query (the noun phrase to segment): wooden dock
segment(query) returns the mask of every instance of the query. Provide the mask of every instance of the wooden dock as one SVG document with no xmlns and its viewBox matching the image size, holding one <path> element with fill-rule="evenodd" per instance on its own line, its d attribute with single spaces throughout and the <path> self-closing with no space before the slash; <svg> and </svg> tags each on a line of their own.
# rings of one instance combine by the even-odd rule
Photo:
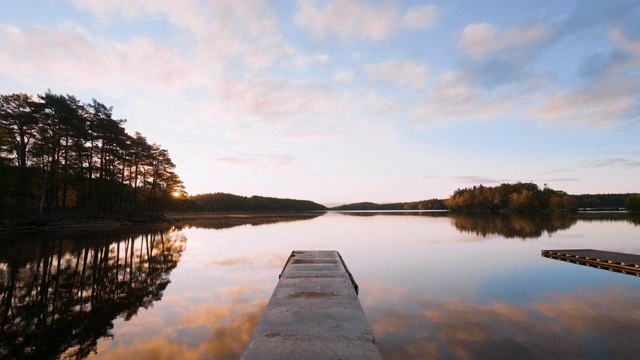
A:
<svg viewBox="0 0 640 360">
<path fill-rule="evenodd" d="M 278 283 L 266 308 L 242 356 L 243 360 L 296 359 L 306 360 L 317 359 L 381 359 L 374 337 L 357 295 L 358 287 L 340 255 L 337 251 L 293 251 L 283 269 Z"/>
<path fill-rule="evenodd" d="M 633 275 L 640 276 L 640 255 L 614 252 L 589 249 L 572 249 L 568 250 L 541 250 L 542 256 L 597 268 L 610 270 Z"/>
</svg>

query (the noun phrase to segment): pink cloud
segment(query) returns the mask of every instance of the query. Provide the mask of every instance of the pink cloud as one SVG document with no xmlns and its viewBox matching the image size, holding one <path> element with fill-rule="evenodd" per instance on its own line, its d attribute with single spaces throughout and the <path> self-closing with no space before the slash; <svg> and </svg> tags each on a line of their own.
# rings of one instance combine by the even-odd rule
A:
<svg viewBox="0 0 640 360">
<path fill-rule="evenodd" d="M 426 84 L 428 69 L 425 65 L 412 61 L 406 60 L 402 61 L 398 60 L 391 60 L 376 64 L 370 64 L 365 66 L 364 69 L 365 74 L 371 79 L 375 81 L 379 81 L 413 89 L 421 88 L 425 86 Z"/>
<path fill-rule="evenodd" d="M 523 27 L 515 27 L 500 31 L 493 25 L 487 23 L 474 23 L 465 27 L 459 38 L 459 46 L 467 53 L 474 56 L 481 56 L 499 51 L 507 50 L 529 46 L 537 43 L 547 38 L 551 33 L 549 28 L 541 25 L 535 25 Z"/>
<path fill-rule="evenodd" d="M 288 155 L 257 155 L 255 156 L 238 156 L 217 158 L 216 162 L 237 166 L 268 167 L 276 167 L 291 166 L 296 163 L 295 157 Z"/>
<path fill-rule="evenodd" d="M 624 79 L 615 79 L 603 82 L 596 85 L 591 84 L 587 87 L 572 91 L 568 91 L 551 95 L 528 112 L 531 117 L 538 118 L 551 123 L 569 123 L 580 124 L 598 128 L 609 128 L 619 121 L 624 119 L 636 106 L 636 95 L 640 89 L 640 85 L 635 79 L 628 78 Z"/>
<path fill-rule="evenodd" d="M 462 73 L 456 72 L 442 74 L 435 86 L 428 91 L 425 99 L 417 111 L 417 115 L 420 122 L 444 123 L 451 121 L 470 118 L 477 119 L 492 119 L 512 111 L 522 99 L 519 95 L 511 93 L 505 94 L 488 94 L 484 92 L 473 83 L 469 77 Z"/>
<path fill-rule="evenodd" d="M 437 7 L 433 5 L 426 5 L 421 7 L 415 8 L 408 10 L 404 17 L 403 21 L 403 25 L 408 28 L 416 30 L 430 27 L 434 26 L 438 19 L 439 15 L 439 11 Z"/>
<path fill-rule="evenodd" d="M 354 38 L 362 38 L 376 40 L 380 40 L 388 37 L 395 31 L 397 10 L 392 6 L 370 6 L 348 0 L 333 0 L 323 7 L 313 1 L 299 1 L 299 9 L 294 19 L 296 24 L 311 33 L 314 37 L 322 39 L 333 36 L 346 40 Z"/>
</svg>

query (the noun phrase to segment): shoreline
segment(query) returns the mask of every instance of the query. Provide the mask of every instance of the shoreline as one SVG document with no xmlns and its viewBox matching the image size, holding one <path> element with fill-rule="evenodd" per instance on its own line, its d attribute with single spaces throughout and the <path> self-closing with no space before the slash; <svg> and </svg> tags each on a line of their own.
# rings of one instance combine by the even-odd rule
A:
<svg viewBox="0 0 640 360">
<path fill-rule="evenodd" d="M 0 218 L 0 234 L 39 232 L 51 233 L 64 232 L 80 232 L 102 230 L 111 230 L 139 226 L 166 225 L 194 221 L 212 219 L 245 219 L 249 218 L 258 219 L 272 219 L 282 217 L 305 217 L 311 215 L 317 215 L 326 211 L 307 211 L 305 212 L 186 212 L 168 212 L 164 215 L 142 216 L 127 216 L 120 214 L 106 214 L 101 217 L 91 216 L 84 214 L 71 212 L 52 215 L 46 215 L 40 219 L 35 214 L 15 214 L 11 217 Z"/>
</svg>

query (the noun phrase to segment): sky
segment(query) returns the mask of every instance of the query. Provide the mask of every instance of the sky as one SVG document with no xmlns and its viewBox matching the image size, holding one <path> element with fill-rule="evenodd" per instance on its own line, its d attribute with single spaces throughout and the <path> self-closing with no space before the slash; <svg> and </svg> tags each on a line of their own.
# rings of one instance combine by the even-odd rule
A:
<svg viewBox="0 0 640 360">
<path fill-rule="evenodd" d="M 313 200 L 325 204 L 343 204 L 363 201 L 396 202 L 448 197 L 457 189 L 476 185 L 495 186 L 505 182 L 533 182 L 572 194 L 640 192 L 640 2 L 634 0 L 438 1 L 365 1 L 343 0 L 318 1 L 148 0 L 0 0 L 0 93 L 72 94 L 85 103 L 95 99 L 113 108 L 114 119 L 126 119 L 125 129 L 132 134 L 137 131 L 169 151 L 189 195 L 218 192 Z"/>
</svg>

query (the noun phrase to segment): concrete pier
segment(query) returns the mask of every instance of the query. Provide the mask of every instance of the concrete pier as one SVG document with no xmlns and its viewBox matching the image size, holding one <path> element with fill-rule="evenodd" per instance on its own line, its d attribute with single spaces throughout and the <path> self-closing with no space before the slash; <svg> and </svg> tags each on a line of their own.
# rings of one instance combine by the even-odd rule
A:
<svg viewBox="0 0 640 360">
<path fill-rule="evenodd" d="M 640 255 L 588 249 L 572 249 L 568 250 L 541 250 L 541 256 L 561 260 L 578 264 L 630 274 L 640 276 Z"/>
<path fill-rule="evenodd" d="M 341 257 L 337 251 L 293 251 L 280 275 L 280 279 L 256 329 L 253 334 L 242 357 L 243 360 L 296 359 L 304 360 L 319 359 L 381 359 L 374 337 L 357 296 L 358 287 Z"/>
</svg>

